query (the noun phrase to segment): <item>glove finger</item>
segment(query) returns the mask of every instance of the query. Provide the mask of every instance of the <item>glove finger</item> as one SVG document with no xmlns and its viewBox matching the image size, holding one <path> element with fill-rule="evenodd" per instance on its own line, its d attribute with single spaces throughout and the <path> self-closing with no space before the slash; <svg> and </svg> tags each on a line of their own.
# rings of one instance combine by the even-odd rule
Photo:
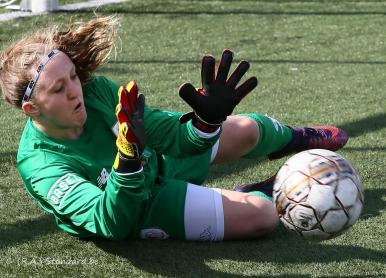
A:
<svg viewBox="0 0 386 278">
<path fill-rule="evenodd" d="M 239 100 L 240 100 L 246 96 L 248 94 L 257 86 L 258 82 L 256 77 L 251 77 L 239 86 L 236 90 L 236 94 L 239 98 Z"/>
<path fill-rule="evenodd" d="M 204 96 L 199 93 L 192 84 L 188 83 L 184 83 L 179 89 L 179 94 L 181 98 L 195 110 L 195 109 L 199 102 L 199 99 Z"/>
<path fill-rule="evenodd" d="M 123 101 L 125 97 L 125 88 L 122 86 L 120 86 L 118 92 L 118 104 L 117 104 L 115 113 L 117 117 L 118 117 L 118 116 L 122 111 Z"/>
<path fill-rule="evenodd" d="M 123 110 L 122 112 L 122 107 L 121 103 L 118 103 L 116 107 L 115 113 L 117 118 L 120 124 L 121 123 L 127 122 L 128 118 L 124 112 Z"/>
<path fill-rule="evenodd" d="M 144 124 L 144 116 L 145 96 L 142 94 L 138 94 L 136 102 L 136 110 L 130 119 L 131 121 L 130 125 L 132 133 L 133 133 L 136 139 L 136 142 L 140 151 L 142 151 L 144 148 L 146 144 L 146 134 Z"/>
<path fill-rule="evenodd" d="M 248 70 L 250 66 L 248 62 L 243 60 L 243 61 L 240 62 L 236 68 L 232 73 L 227 82 L 226 85 L 231 88 L 235 88 L 236 87 L 238 83 L 247 71 Z"/>
<path fill-rule="evenodd" d="M 214 82 L 215 74 L 215 59 L 213 56 L 209 55 L 204 55 L 201 62 L 201 73 L 202 87 L 205 91 L 205 86 L 213 83 Z"/>
<path fill-rule="evenodd" d="M 222 54 L 222 55 L 218 68 L 217 72 L 216 81 L 217 81 L 223 84 L 225 83 L 230 69 L 233 58 L 233 53 L 231 50 L 227 49 L 225 49 Z"/>
<path fill-rule="evenodd" d="M 133 106 L 130 102 L 129 94 L 125 87 L 121 86 L 119 89 L 118 94 L 119 98 L 119 102 L 116 108 L 116 116 L 119 117 L 120 122 L 127 121 L 131 113 Z"/>
<path fill-rule="evenodd" d="M 123 93 L 124 87 L 122 86 L 120 86 L 118 92 L 118 103 L 121 103 L 122 91 Z"/>
<path fill-rule="evenodd" d="M 139 117 L 143 118 L 144 114 L 145 98 L 146 97 L 142 94 L 138 94 L 136 105 L 137 108 L 136 113 L 137 113 Z"/>
<path fill-rule="evenodd" d="M 124 107 L 128 110 L 129 110 L 129 115 L 135 112 L 136 110 L 136 105 L 138 92 L 138 88 L 136 83 L 135 81 L 131 81 L 126 85 L 125 90 L 126 88 L 126 96 L 127 102 L 126 102 L 129 106 Z"/>
<path fill-rule="evenodd" d="M 118 103 L 116 107 L 115 114 L 120 124 L 128 121 L 128 116 L 127 111 L 124 106 L 127 102 L 125 101 L 126 97 L 126 89 L 122 86 L 121 85 L 118 91 L 118 96 L 119 100 Z"/>
</svg>

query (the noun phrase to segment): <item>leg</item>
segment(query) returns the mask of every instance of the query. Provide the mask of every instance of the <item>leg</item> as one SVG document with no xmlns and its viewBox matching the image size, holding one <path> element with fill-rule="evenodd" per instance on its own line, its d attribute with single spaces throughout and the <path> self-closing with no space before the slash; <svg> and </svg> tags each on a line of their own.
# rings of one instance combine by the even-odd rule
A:
<svg viewBox="0 0 386 278">
<path fill-rule="evenodd" d="M 278 215 L 274 206 L 271 202 L 261 197 L 244 193 L 225 190 L 222 190 L 222 196 L 224 212 L 224 239 L 253 238 L 263 235 L 273 230 L 276 226 L 278 222 Z"/>
<path fill-rule="evenodd" d="M 223 130 L 219 142 L 219 149 L 213 163 L 220 163 L 236 159 L 241 157 L 250 158 L 256 158 L 267 157 L 271 159 L 276 159 L 297 152 L 309 149 L 321 148 L 336 151 L 343 147 L 348 142 L 348 136 L 342 129 L 331 126 L 316 126 L 300 128 L 294 128 L 283 125 L 274 119 L 267 116 L 252 113 L 228 117 L 223 124 Z"/>
<path fill-rule="evenodd" d="M 259 132 L 259 126 L 252 118 L 244 116 L 229 116 L 223 124 L 223 128 L 222 133 L 220 137 L 218 151 L 216 156 L 212 163 L 222 163 L 228 161 L 234 160 L 239 158 L 251 151 L 256 145 L 259 140 L 260 133 Z"/>
<path fill-rule="evenodd" d="M 190 240 L 205 240 L 218 241 L 226 239 L 254 238 L 267 233 L 274 229 L 278 221 L 278 217 L 274 205 L 269 201 L 261 197 L 244 193 L 204 187 L 176 180 L 168 180 L 167 184 L 163 185 L 146 209 L 139 231 L 140 238 L 154 238 L 165 239 L 170 237 L 174 238 Z"/>
<path fill-rule="evenodd" d="M 278 222 L 278 217 L 274 205 L 269 201 L 262 197 L 254 195 L 226 190 L 222 190 L 210 188 L 189 184 L 187 190 L 185 202 L 184 217 L 186 239 L 191 240 L 208 240 L 217 241 L 225 239 L 255 238 L 273 230 Z"/>
</svg>

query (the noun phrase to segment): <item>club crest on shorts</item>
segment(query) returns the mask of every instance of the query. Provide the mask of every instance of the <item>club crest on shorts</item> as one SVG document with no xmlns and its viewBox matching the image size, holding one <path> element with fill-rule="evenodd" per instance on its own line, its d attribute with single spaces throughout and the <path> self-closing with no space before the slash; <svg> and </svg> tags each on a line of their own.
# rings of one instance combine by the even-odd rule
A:
<svg viewBox="0 0 386 278">
<path fill-rule="evenodd" d="M 142 229 L 140 232 L 140 237 L 143 239 L 168 239 L 169 237 L 169 236 L 166 232 L 161 229 L 157 228 L 149 228 L 147 229 Z"/>
</svg>

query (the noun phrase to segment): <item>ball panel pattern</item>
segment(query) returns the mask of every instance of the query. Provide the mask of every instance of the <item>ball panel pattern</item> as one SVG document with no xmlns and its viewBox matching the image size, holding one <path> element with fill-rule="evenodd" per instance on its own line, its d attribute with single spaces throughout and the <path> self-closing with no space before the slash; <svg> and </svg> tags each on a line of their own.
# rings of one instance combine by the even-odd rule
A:
<svg viewBox="0 0 386 278">
<path fill-rule="evenodd" d="M 322 240 L 332 238 L 342 233 L 352 226 L 360 216 L 364 202 L 363 190 L 359 176 L 348 160 L 336 153 L 331 151 L 318 149 L 304 151 L 293 156 L 286 161 L 277 174 L 274 185 L 273 192 L 274 201 L 282 223 L 286 228 L 295 232 L 307 239 L 311 239 Z"/>
</svg>

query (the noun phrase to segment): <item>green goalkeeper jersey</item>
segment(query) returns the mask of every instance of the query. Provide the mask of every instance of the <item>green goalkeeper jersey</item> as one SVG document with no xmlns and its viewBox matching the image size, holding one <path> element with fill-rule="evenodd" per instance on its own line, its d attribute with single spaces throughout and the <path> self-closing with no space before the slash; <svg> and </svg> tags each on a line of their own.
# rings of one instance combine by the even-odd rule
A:
<svg viewBox="0 0 386 278">
<path fill-rule="evenodd" d="M 147 137 L 147 146 L 143 153 L 143 170 L 125 175 L 119 175 L 111 168 L 117 152 L 116 142 L 116 120 L 114 111 L 118 101 L 117 93 L 119 86 L 104 77 L 94 77 L 83 86 L 83 91 L 87 117 L 83 132 L 78 139 L 68 141 L 51 138 L 36 128 L 31 119 L 28 120 L 22 134 L 17 157 L 18 169 L 28 191 L 44 210 L 54 215 L 58 225 L 61 229 L 71 234 L 83 237 L 95 235 L 117 239 L 136 235 L 148 201 L 156 194 L 162 179 L 162 165 L 167 157 L 174 159 L 184 159 L 208 151 L 218 139 L 218 135 L 211 138 L 201 138 L 195 131 L 190 121 L 182 126 L 179 122 L 180 113 L 168 112 L 145 107 L 145 126 Z M 190 182 L 203 182 L 190 180 Z"/>
</svg>

